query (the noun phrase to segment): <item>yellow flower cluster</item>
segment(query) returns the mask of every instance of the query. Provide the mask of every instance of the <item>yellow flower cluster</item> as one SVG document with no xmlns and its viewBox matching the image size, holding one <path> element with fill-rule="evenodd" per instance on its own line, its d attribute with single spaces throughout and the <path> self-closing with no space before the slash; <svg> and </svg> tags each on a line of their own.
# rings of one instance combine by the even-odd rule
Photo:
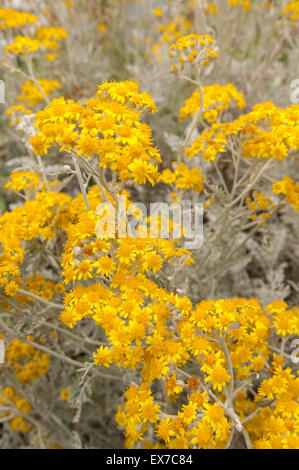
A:
<svg viewBox="0 0 299 470">
<path fill-rule="evenodd" d="M 251 10 L 252 6 L 252 2 L 249 0 L 229 0 L 229 5 L 233 7 L 238 6 L 236 5 L 241 5 L 243 7 L 244 11 L 248 11 Z"/>
<path fill-rule="evenodd" d="M 214 2 L 206 1 L 204 4 L 204 11 L 206 15 L 216 15 L 217 11 L 217 7 Z"/>
<path fill-rule="evenodd" d="M 22 384 L 22 388 L 26 387 L 30 382 L 38 380 L 41 375 L 45 375 L 48 371 L 50 361 L 50 357 L 32 346 L 26 342 L 14 339 L 7 346 L 5 354 L 5 362 L 1 368 L 1 374 L 5 374 L 6 370 L 12 370 L 15 377 L 20 384 Z M 3 405 L 0 417 L 9 422 L 11 430 L 26 433 L 32 429 L 32 424 L 30 424 L 24 415 L 28 414 L 32 409 L 28 400 L 20 395 L 13 386 L 0 389 L 0 404 Z M 34 339 L 30 334 L 25 338 L 29 341 L 34 341 Z M 4 409 L 8 406 L 7 410 Z"/>
<path fill-rule="evenodd" d="M 292 1 L 285 6 L 281 12 L 281 16 L 285 16 L 289 18 L 289 19 L 292 23 L 296 23 L 298 21 L 299 17 L 299 1 L 297 0 L 293 1 Z"/>
<path fill-rule="evenodd" d="M 30 345 L 17 339 L 15 339 L 8 345 L 5 356 L 5 360 L 9 364 L 3 368 L 13 366 L 15 376 L 20 383 L 25 384 L 31 381 L 36 381 L 40 375 L 45 375 L 48 371 L 50 359 L 49 355 L 41 352 Z M 26 339 L 33 342 L 33 337 L 29 335 Z"/>
<path fill-rule="evenodd" d="M 38 21 L 38 17 L 32 14 L 25 12 L 18 11 L 13 9 L 4 8 L 0 8 L 0 29 L 5 29 L 5 27 L 10 28 L 23 28 L 27 24 L 33 24 Z"/>
<path fill-rule="evenodd" d="M 60 27 L 48 26 L 37 27 L 37 31 L 35 37 L 35 38 L 40 41 L 43 46 L 47 49 L 53 50 L 57 50 L 58 46 L 58 42 L 61 41 L 67 37 L 68 37 L 68 33 L 67 32 L 64 28 Z"/>
<path fill-rule="evenodd" d="M 125 428 L 126 446 L 131 447 L 143 440 L 145 448 L 153 447 L 158 448 L 224 448 L 228 441 L 233 423 L 236 418 L 225 406 L 226 400 L 233 400 L 234 406 L 239 417 L 239 424 L 244 420 L 246 429 L 250 434 L 256 448 L 270 447 L 275 448 L 277 439 L 281 439 L 281 448 L 294 448 L 298 441 L 299 410 L 297 401 L 299 381 L 289 368 L 281 368 L 285 359 L 272 353 L 268 346 L 268 341 L 275 328 L 277 334 L 287 336 L 299 333 L 298 308 L 289 309 L 286 303 L 278 301 L 270 304 L 263 310 L 256 299 L 246 300 L 240 298 L 236 299 L 212 301 L 203 301 L 194 308 L 188 302 L 186 298 L 180 300 L 179 309 L 178 336 L 172 338 L 172 358 L 167 354 L 169 340 L 158 341 L 157 332 L 149 343 L 151 347 L 155 346 L 155 360 L 153 365 L 165 385 L 166 393 L 173 402 L 178 402 L 177 413 L 173 415 L 167 415 L 156 401 L 151 387 L 151 383 L 156 374 L 146 374 L 139 386 L 133 385 L 125 391 L 125 403 L 117 409 L 116 419 L 119 426 Z M 242 391 L 242 387 L 254 382 L 256 376 L 268 377 L 267 370 L 271 370 L 271 377 L 262 380 L 257 393 L 252 398 Z M 200 370 L 199 375 L 189 377 L 181 368 L 188 360 L 189 365 L 195 362 Z M 109 348 L 102 348 L 98 352 L 101 358 L 100 364 L 109 366 Z M 156 438 L 148 440 L 153 428 Z M 144 353 L 144 361 L 148 357 Z M 247 418 L 252 414 L 252 420 Z"/>
<path fill-rule="evenodd" d="M 46 185 L 45 181 L 43 181 L 38 173 L 30 171 L 17 170 L 10 174 L 10 178 L 3 187 L 19 193 L 23 192 L 26 200 L 33 199 L 37 194 L 40 191 L 46 190 Z M 59 181 L 55 180 L 51 182 L 48 182 L 47 185 L 52 188 L 55 188 L 58 182 Z"/>
<path fill-rule="evenodd" d="M 56 208 L 59 220 L 64 209 L 64 216 L 60 228 L 66 231 L 67 238 L 62 259 L 62 271 L 67 289 L 60 318 L 65 325 L 72 328 L 81 320 L 90 318 L 104 329 L 106 340 L 93 355 L 94 363 L 99 366 L 129 368 L 137 373 L 138 383 L 129 387 L 125 394 L 125 402 L 117 410 L 116 421 L 125 431 L 127 448 L 142 440 L 145 447 L 180 448 L 184 447 L 209 448 L 225 448 L 236 423 L 240 428 L 242 419 L 255 447 L 274 446 L 279 436 L 283 448 L 292 447 L 296 442 L 297 414 L 286 410 L 295 410 L 298 381 L 290 370 L 284 383 L 275 378 L 284 374 L 280 371 L 275 374 L 277 358 L 267 344 L 272 335 L 288 337 L 299 333 L 298 310 L 280 302 L 272 303 L 263 310 L 256 299 L 236 299 L 200 302 L 195 307 L 188 297 L 169 292 L 155 281 L 155 275 L 167 266 L 184 266 L 190 262 L 190 252 L 176 246 L 176 241 L 151 238 L 109 237 L 99 238 L 95 229 L 101 217 L 97 213 L 98 204 L 104 199 L 99 187 L 94 187 L 87 193 L 88 211 L 81 195 L 72 200 L 64 195 L 56 195 L 56 204 L 63 203 L 63 209 Z M 83 105 L 58 98 L 37 114 L 38 135 L 30 139 L 34 146 L 35 138 L 47 146 L 53 143 L 61 148 L 61 126 L 66 124 L 76 136 L 69 145 L 69 149 L 81 150 L 76 142 L 88 135 L 90 139 L 98 139 L 97 146 L 105 139 L 111 139 L 117 151 L 130 151 L 135 141 L 119 139 L 119 127 L 131 119 L 138 129 L 140 112 L 144 108 L 154 109 L 147 94 L 138 94 L 138 86 L 133 82 L 130 95 L 131 82 L 121 82 L 118 89 L 115 83 L 105 83 L 96 96 Z M 197 168 L 189 169 L 182 163 L 173 170 L 164 170 L 157 180 L 181 189 L 203 190 L 203 176 Z M 259 106 L 254 109 L 256 122 L 266 124 L 280 120 L 284 131 L 295 129 L 296 106 L 286 111 Z M 35 200 L 25 203 L 22 214 L 23 218 L 18 224 L 19 236 L 6 236 L 6 248 L 12 239 L 26 238 L 22 232 L 28 220 L 26 203 L 32 207 L 38 201 L 46 201 L 56 193 L 42 192 L 37 194 Z M 272 202 L 263 192 L 254 191 L 252 200 L 246 201 L 251 211 L 266 214 L 273 209 Z M 154 384 L 157 378 L 162 384 L 170 400 L 177 404 L 175 414 L 169 416 L 157 399 Z M 114 153 L 110 159 L 96 148 L 93 152 L 98 156 L 100 167 L 108 166 L 126 181 L 128 176 L 120 172 Z M 27 288 L 42 298 L 47 290 L 46 279 L 27 279 Z M 254 398 L 243 393 L 242 388 L 253 383 L 258 373 L 263 378 Z M 273 442 L 269 432 L 273 410 L 282 430 Z M 113 119 L 112 130 L 98 126 L 108 117 Z M 290 390 L 287 398 L 271 403 L 286 387 Z M 183 369 L 186 364 L 196 369 L 196 375 L 190 375 Z M 264 416 L 257 432 L 252 423 Z M 45 229 L 37 226 L 35 234 L 30 233 L 29 240 Z M 115 104 L 123 110 L 118 117 L 115 111 Z M 68 390 L 63 390 L 61 397 L 68 400 Z M 140 182 L 147 182 L 144 173 L 140 172 Z M 53 237 L 60 225 L 56 222 L 53 228 Z M 227 401 L 234 406 L 235 412 L 226 406 Z M 82 152 L 85 159 L 91 152 Z M 243 126 L 248 130 L 248 118 Z M 270 368 L 275 372 L 269 379 Z M 284 359 L 279 356 L 279 367 Z M 129 202 L 128 194 L 122 192 Z"/>
<path fill-rule="evenodd" d="M 263 380 L 260 386 L 253 402 L 246 401 L 246 392 L 242 391 L 237 394 L 236 401 L 236 409 L 242 420 L 245 419 L 246 413 L 251 412 L 252 418 L 245 426 L 253 441 L 253 447 L 257 449 L 297 449 L 299 444 L 298 425 L 299 408 L 298 407 L 299 379 L 292 373 L 290 368 L 284 366 L 284 360 L 282 356 L 274 354 L 273 361 L 270 369 L 271 377 Z M 268 400 L 269 405 L 258 409 L 255 405 Z"/>
<path fill-rule="evenodd" d="M 177 241 L 154 238 L 97 237 L 97 225 L 103 216 L 96 209 L 105 197 L 111 202 L 117 194 L 124 196 L 132 215 L 134 208 L 127 192 L 114 180 L 116 191 L 110 192 L 109 186 L 91 188 L 84 199 L 82 195 L 73 199 L 65 194 L 47 190 L 38 173 L 16 171 L 5 187 L 25 193 L 27 200 L 22 207 L 0 216 L 0 240 L 3 246 L 0 269 L 0 281 L 6 296 L 15 298 L 20 305 L 42 299 L 49 301 L 62 293 L 64 306 L 59 319 L 71 329 L 82 320 L 91 319 L 104 330 L 105 340 L 93 355 L 94 364 L 101 367 L 121 367 L 136 372 L 136 382 L 125 391 L 123 404 L 117 408 L 117 424 L 124 429 L 127 448 L 143 440 L 144 448 L 225 448 L 235 426 L 249 433 L 255 447 L 294 447 L 297 442 L 298 416 L 298 382 L 289 363 L 283 368 L 285 357 L 275 355 L 269 346 L 271 336 L 287 338 L 299 332 L 298 309 L 277 300 L 263 310 L 256 299 L 205 300 L 194 306 L 189 298 L 167 290 L 158 283 L 156 274 L 172 269 L 182 269 L 192 262 L 191 253 L 177 245 Z M 189 168 L 183 163 L 159 173 L 157 163 L 162 162 L 159 153 L 152 143 L 151 129 L 140 121 L 143 112 L 157 110 L 149 94 L 139 92 L 139 85 L 136 81 L 103 82 L 95 96 L 83 103 L 57 98 L 36 114 L 35 125 L 37 132 L 30 140 L 36 154 L 46 154 L 51 146 L 70 153 L 88 166 L 94 157 L 100 171 L 107 167 L 124 182 L 133 181 L 139 184 L 163 182 L 181 190 L 204 191 L 204 177 L 198 168 Z M 283 159 L 289 152 L 298 148 L 298 107 L 294 106 L 286 110 L 278 109 L 271 103 L 254 106 L 252 112 L 229 123 L 216 123 L 194 143 L 197 152 L 201 140 L 203 157 L 209 160 L 225 150 L 237 139 L 245 157 L 255 157 Z M 20 274 L 26 265 L 26 250 L 30 241 L 38 249 L 40 243 L 57 237 L 65 231 L 66 237 L 61 264 L 65 287 L 60 282 L 56 285 L 40 274 Z M 234 101 L 240 108 L 245 106 L 244 96 L 230 84 L 203 88 L 204 103 L 200 103 L 200 92 L 195 92 L 185 103 L 180 117 L 193 116 L 203 104 L 203 116 L 207 122 L 215 122 Z M 7 349 L 6 359 L 20 382 L 25 384 L 48 372 L 49 356 L 18 340 L 13 340 Z M 217 55 L 211 36 L 190 35 L 179 39 L 171 50 L 192 54 L 192 61 L 199 66 Z M 253 216 L 265 219 L 273 209 L 273 202 L 262 192 L 254 191 L 252 198 L 245 200 Z M 40 90 L 26 81 L 20 99 L 34 107 L 41 99 Z M 273 185 L 273 192 L 285 194 L 292 205 L 297 189 L 286 179 Z M 40 29 L 36 37 L 47 47 L 61 35 Z M 39 79 L 38 84 L 46 95 L 58 87 L 59 83 Z M 17 422 L 11 422 L 12 429 L 24 431 L 30 426 L 22 415 Z M 172 415 L 159 397 L 163 392 L 174 406 Z M 243 390 L 253 389 L 256 377 L 262 378 L 252 396 Z M 69 388 L 60 392 L 61 399 L 69 400 Z M 32 409 L 28 403 L 22 402 L 24 414 Z M 210 159 L 204 153 L 211 150 L 215 151 Z M 24 294 L 24 280 L 27 290 L 33 297 Z M 191 376 L 184 367 L 195 371 Z"/>
<path fill-rule="evenodd" d="M 196 5 L 195 1 L 192 0 L 188 2 L 188 9 L 181 9 L 175 10 L 176 15 L 171 20 L 169 23 L 158 24 L 157 28 L 160 34 L 159 40 L 152 46 L 153 52 L 157 54 L 158 59 L 162 59 L 161 55 L 158 52 L 161 47 L 166 43 L 173 43 L 183 36 L 191 33 L 193 20 L 196 15 L 195 9 Z M 215 15 L 217 12 L 217 8 L 214 2 L 205 1 L 202 6 L 206 15 Z M 154 16 L 160 20 L 163 20 L 165 16 L 165 12 L 160 8 L 154 8 L 153 12 Z"/>
<path fill-rule="evenodd" d="M 222 113 L 231 106 L 236 105 L 242 110 L 246 105 L 245 99 L 242 93 L 241 93 L 231 84 L 229 83 L 224 86 L 217 84 L 210 86 L 202 87 L 202 91 L 204 99 L 203 102 L 203 108 L 202 117 L 209 123 L 213 123 L 221 119 Z M 183 106 L 180 110 L 180 120 L 189 116 L 193 117 L 197 110 L 199 110 L 201 103 L 200 94 L 199 90 L 195 90 L 190 97 L 185 101 Z"/>
<path fill-rule="evenodd" d="M 13 126 L 19 123 L 20 121 L 20 117 L 23 115 L 32 113 L 32 109 L 26 108 L 24 104 L 20 104 L 18 105 L 14 105 L 7 109 L 6 114 L 8 116 L 10 116 L 9 126 Z"/>
<path fill-rule="evenodd" d="M 28 80 L 22 84 L 21 91 L 22 93 L 18 96 L 18 100 L 19 100 L 30 106 L 35 106 L 40 102 L 44 100 L 43 94 L 41 92 L 33 82 Z M 37 82 L 40 87 L 45 95 L 48 96 L 53 92 L 62 87 L 59 81 L 55 80 L 41 79 L 37 79 Z"/>
<path fill-rule="evenodd" d="M 56 51 L 58 48 L 58 42 L 61 41 L 69 35 L 63 27 L 49 26 L 37 26 L 33 37 L 26 35 L 22 30 L 22 33 L 13 37 L 13 42 L 7 45 L 5 49 L 6 54 L 25 55 L 29 53 L 33 53 L 40 49 L 44 49 L 52 51 Z M 38 17 L 29 13 L 10 9 L 0 9 L 0 29 L 4 29 L 6 27 L 14 29 L 17 28 L 23 28 L 28 24 L 35 24 L 39 19 Z M 57 57 L 49 53 L 46 58 L 50 61 Z"/>
<path fill-rule="evenodd" d="M 29 171 L 25 172 L 21 170 L 13 172 L 10 176 L 10 178 L 4 187 L 14 190 L 19 192 L 23 190 L 28 191 L 34 193 L 40 182 L 40 174 Z"/>
<path fill-rule="evenodd" d="M 281 194 L 285 196 L 287 202 L 298 212 L 299 212 L 299 184 L 295 184 L 293 180 L 290 177 L 284 176 L 282 180 L 274 183 L 272 187 L 273 192 L 277 194 Z"/>
<path fill-rule="evenodd" d="M 249 209 L 253 214 L 251 217 L 252 220 L 260 220 L 259 223 L 260 225 L 264 225 L 264 220 L 271 217 L 271 211 L 273 211 L 275 207 L 274 206 L 273 201 L 265 196 L 265 193 L 257 191 L 253 191 L 253 198 L 247 197 L 245 201 Z"/>
<path fill-rule="evenodd" d="M 156 108 L 150 96 L 147 92 L 138 93 L 139 85 L 136 81 L 124 81 L 120 82 L 106 82 L 99 86 L 97 95 L 83 104 L 61 98 L 53 100 L 46 108 L 36 114 L 36 120 L 37 135 L 33 136 L 30 141 L 35 152 L 42 155 L 46 153 L 51 145 L 56 145 L 62 150 L 73 152 L 87 159 L 96 154 L 100 168 L 109 168 L 117 173 L 120 178 L 125 181 L 132 179 L 137 183 L 143 184 L 147 181 L 154 185 L 158 177 L 158 169 L 154 162 L 160 162 L 161 158 L 158 151 L 152 144 L 150 126 L 140 122 L 141 113 L 149 110 L 155 112 Z"/>
<path fill-rule="evenodd" d="M 5 405 L 13 404 L 14 408 L 14 413 L 12 414 L 17 414 L 18 410 L 23 414 L 29 413 L 32 409 L 31 405 L 27 399 L 23 398 L 18 394 L 14 388 L 10 387 L 6 387 L 0 391 L 0 404 Z M 32 429 L 32 425 L 27 421 L 27 419 L 20 415 L 12 418 L 9 421 L 10 426 L 13 431 L 18 431 L 24 433 L 28 433 Z M 9 411 L 5 412 L 5 411 L 0 413 L 1 418 L 9 418 Z"/>
<path fill-rule="evenodd" d="M 170 57 L 178 60 L 179 69 L 176 63 L 171 70 L 180 72 L 183 70 L 186 63 L 193 63 L 198 70 L 202 65 L 207 66 L 213 60 L 219 57 L 218 48 L 215 44 L 215 40 L 209 35 L 205 35 L 189 34 L 191 35 L 184 36 L 178 39 L 175 43 L 171 45 L 169 55 Z"/>
<path fill-rule="evenodd" d="M 265 311 L 270 313 L 273 317 L 273 324 L 278 334 L 284 336 L 288 336 L 294 334 L 298 334 L 298 314 L 299 312 L 297 307 L 292 307 L 294 308 L 288 310 L 288 305 L 283 301 L 275 301 L 265 307 Z"/>
<path fill-rule="evenodd" d="M 203 181 L 204 183 L 204 176 L 198 168 L 194 168 L 190 169 L 184 164 L 180 163 L 176 168 L 174 172 L 168 169 L 164 170 L 159 177 L 159 181 L 169 185 L 174 183 L 176 187 L 180 189 L 191 189 L 197 192 L 202 192 L 204 188 Z"/>
<path fill-rule="evenodd" d="M 58 194 L 55 192 L 47 191 L 38 193 L 35 199 L 25 202 L 22 207 L 18 207 L 11 212 L 5 212 L 0 218 L 0 233 L 1 249 L 2 255 L 0 259 L 0 285 L 5 287 L 7 295 L 15 295 L 17 290 L 23 285 L 20 268 L 23 262 L 26 262 L 26 245 L 24 241 L 37 240 L 40 236 L 42 240 L 49 240 L 56 236 L 57 232 L 64 229 L 71 220 L 72 214 L 70 204 L 71 198 L 63 193 Z M 33 300 L 18 294 L 19 300 L 28 301 Z M 51 297 L 55 294 L 54 293 L 52 284 L 49 290 Z M 38 292 L 41 293 L 41 289 L 37 288 Z"/>
<path fill-rule="evenodd" d="M 165 43 L 170 43 L 176 41 L 177 39 L 190 32 L 191 24 L 185 15 L 182 14 L 175 16 L 171 22 L 166 24 L 158 24 L 158 30 L 160 34 L 160 37 L 157 43 L 155 43 L 152 47 L 153 52 L 157 52 L 161 47 Z M 161 17 L 164 15 L 159 15 L 156 14 L 156 16 Z"/>
<path fill-rule="evenodd" d="M 58 42 L 67 36 L 67 32 L 63 28 L 55 27 L 49 27 L 45 26 L 37 31 L 36 35 L 33 39 L 27 36 L 18 36 L 14 37 L 14 41 L 5 48 L 6 54 L 11 53 L 17 55 L 25 55 L 30 52 L 32 53 L 44 48 L 51 50 L 56 50 L 58 47 Z"/>
<path fill-rule="evenodd" d="M 66 285 L 72 281 L 75 285 L 65 297 L 65 310 L 61 315 L 61 319 L 67 326 L 72 327 L 80 320 L 91 317 L 96 323 L 102 326 L 110 340 L 113 348 L 101 347 L 95 356 L 96 363 L 100 365 L 108 365 L 113 362 L 122 366 L 135 368 L 142 359 L 143 352 L 141 344 L 147 337 L 155 324 L 165 324 L 169 309 L 164 306 L 168 294 L 164 289 L 160 289 L 156 283 L 146 277 L 146 273 L 158 273 L 165 263 L 184 263 L 191 254 L 187 250 L 177 247 L 174 241 L 164 239 L 146 238 L 97 238 L 96 233 L 97 218 L 95 211 L 101 196 L 99 189 L 92 188 L 87 195 L 90 207 L 90 212 L 84 211 L 84 205 L 80 206 L 77 222 L 67 229 L 68 238 L 62 260 L 63 273 Z M 158 362 L 154 368 L 154 355 L 152 367 L 145 370 L 145 374 L 160 375 L 160 368 L 164 366 Z M 144 306 L 145 301 L 150 302 L 148 306 Z"/>
<path fill-rule="evenodd" d="M 235 143 L 240 147 L 245 158 L 257 158 L 268 159 L 272 158 L 280 161 L 286 159 L 291 152 L 295 152 L 299 147 L 299 105 L 294 105 L 285 109 L 278 108 L 271 102 L 254 105 L 252 112 L 242 115 L 233 122 L 223 123 L 216 123 L 202 133 L 186 151 L 186 155 L 190 158 L 198 154 L 202 155 L 203 159 L 209 162 L 215 159 L 219 153 L 225 153 Z"/>
<path fill-rule="evenodd" d="M 92 366 L 94 373 L 81 391 L 74 423 L 79 419 L 82 404 L 94 378 L 119 379 L 122 368 L 127 386 L 116 412 L 116 422 L 123 432 L 127 448 L 183 449 L 223 449 L 231 446 L 235 436 L 237 445 L 257 448 L 299 449 L 299 379 L 290 343 L 299 333 L 299 310 L 278 299 L 265 306 L 255 298 L 216 299 L 228 292 L 222 284 L 227 262 L 248 240 L 251 233 L 285 203 L 274 206 L 266 185 L 267 177 L 259 170 L 258 159 L 282 161 L 299 150 L 299 104 L 282 109 L 269 102 L 254 105 L 252 111 L 235 119 L 233 112 L 246 106 L 245 98 L 233 84 L 201 86 L 201 70 L 218 57 L 218 48 L 212 35 L 191 34 L 197 21 L 216 37 L 220 37 L 217 22 L 223 18 L 204 17 L 217 14 L 216 2 L 184 1 L 166 2 L 153 10 L 160 37 L 155 45 L 147 35 L 149 30 L 129 36 L 127 70 L 131 70 L 136 40 L 155 52 L 165 43 L 171 43 L 169 55 L 176 62 L 171 71 L 198 87 L 180 109 L 180 119 L 193 117 L 192 123 L 175 150 L 179 160 L 160 171 L 161 155 L 154 145 L 150 126 L 142 120 L 145 113 L 156 113 L 157 109 L 149 93 L 140 91 L 139 83 L 133 80 L 103 82 L 88 100 L 84 96 L 91 83 L 82 82 L 67 89 L 67 94 L 49 102 L 46 97 L 64 87 L 65 76 L 59 81 L 34 77 L 34 65 L 44 67 L 31 54 L 44 50 L 48 61 L 55 60 L 59 43 L 69 36 L 64 28 L 46 24 L 49 18 L 56 20 L 48 6 L 40 16 L 0 7 L 0 22 L 8 65 L 15 59 L 12 70 L 19 70 L 26 78 L 16 105 L 6 112 L 21 130 L 30 125 L 30 116 L 21 117 L 44 100 L 49 104 L 35 113 L 34 129 L 30 129 L 30 143 L 37 158 L 26 148 L 36 167 L 29 163 L 26 171 L 14 170 L 5 186 L 23 199 L 22 204 L 0 215 L 0 302 L 4 312 L 2 326 L 15 338 L 11 325 L 15 320 L 21 325 L 18 331 L 31 331 L 37 338 L 10 339 L 0 371 L 0 421 L 7 422 L 13 431 L 27 433 L 37 427 L 38 433 L 24 437 L 31 444 L 35 438 L 43 442 L 43 418 L 34 394 L 46 389 L 48 377 L 55 390 L 58 375 L 63 381 L 55 391 L 54 399 L 63 410 L 63 401 L 76 401 L 77 385 L 72 392 L 71 377 L 80 360 L 74 352 L 84 340 L 82 356 L 92 356 L 92 363 L 82 362 L 84 373 L 80 386 Z M 135 191 L 148 201 L 147 188 L 137 188 L 148 183 L 168 198 L 162 183 L 170 186 L 170 197 L 177 202 L 186 194 L 194 201 L 207 197 L 205 207 L 215 204 L 205 220 L 212 235 L 206 253 L 191 272 L 186 268 L 195 261 L 179 239 L 175 223 L 162 215 L 143 217 L 132 197 Z M 272 185 L 273 191 L 299 212 L 299 186 L 287 175 Z M 113 3 L 123 8 L 127 1 L 105 2 L 92 12 L 101 12 L 100 33 L 115 31 Z M 40 156 L 48 153 L 57 158 L 63 152 L 72 160 L 74 169 L 67 165 L 47 175 Z M 259 8 L 258 1 L 228 0 L 224 9 L 233 18 L 231 7 L 236 7 L 236 14 Z M 221 168 L 204 164 L 201 172 L 195 160 L 187 167 L 184 152 L 189 158 L 199 155 L 209 163 L 222 154 Z M 280 13 L 293 23 L 299 19 L 299 1 L 291 1 Z M 49 377 L 50 357 L 45 351 L 74 368 L 59 375 L 59 368 Z M 119 208 L 131 223 L 137 236 L 122 233 L 123 226 L 114 212 L 120 200 Z M 98 34 L 88 53 L 91 59 L 103 57 L 101 47 L 106 38 Z M 75 72 L 79 58 L 67 53 L 66 68 Z M 42 347 L 45 327 L 50 327 L 49 342 L 55 350 Z M 51 412 L 51 417 L 69 440 L 68 428 Z M 195 292 L 191 279 L 202 281 L 203 291 Z M 173 238 L 157 238 L 165 225 Z M 76 174 L 81 192 L 77 197 L 72 179 Z M 54 310 L 62 323 L 58 328 L 50 317 Z M 198 126 L 205 128 L 191 145 L 191 139 Z M 239 236 L 241 244 L 226 251 L 224 242 L 232 245 Z M 148 58 L 148 50 L 140 49 L 138 62 Z M 213 175 L 221 179 L 223 190 L 213 184 Z M 198 301 L 206 292 L 214 292 L 211 299 Z M 192 76 L 182 73 L 188 63 L 192 68 Z M 222 122 L 226 110 L 230 111 L 230 122 Z M 72 8 L 75 1 L 66 0 L 63 7 Z M 257 160 L 252 163 L 243 160 L 241 169 L 239 157 Z M 287 35 L 288 47 L 293 45 L 293 37 Z M 70 183 L 67 193 L 57 191 Z M 246 63 L 250 68 L 251 58 L 245 52 Z M 263 2 L 262 8 L 268 8 L 272 2 Z M 90 337 L 88 325 L 96 331 Z M 64 327 L 80 329 L 79 334 Z M 73 93 L 81 99 L 68 99 Z M 251 21 L 254 13 L 244 16 Z M 60 181 L 51 178 L 58 173 Z"/>
<path fill-rule="evenodd" d="M 9 44 L 5 49 L 6 54 L 13 53 L 11 54 L 20 55 L 26 55 L 26 54 L 35 52 L 40 49 L 41 49 L 41 44 L 39 40 L 35 39 L 31 39 L 30 37 L 26 36 L 16 36 L 14 39 L 13 43 Z"/>
</svg>

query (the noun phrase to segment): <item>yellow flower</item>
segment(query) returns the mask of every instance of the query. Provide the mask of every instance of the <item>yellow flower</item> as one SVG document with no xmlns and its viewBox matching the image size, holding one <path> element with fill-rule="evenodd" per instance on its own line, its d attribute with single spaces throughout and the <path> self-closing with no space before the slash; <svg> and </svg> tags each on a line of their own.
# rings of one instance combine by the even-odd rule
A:
<svg viewBox="0 0 299 470">
<path fill-rule="evenodd" d="M 109 275 L 115 270 L 116 264 L 111 257 L 107 256 L 102 256 L 95 264 L 94 262 L 94 266 L 98 268 L 97 272 L 101 274 L 103 276 L 107 276 Z"/>
<path fill-rule="evenodd" d="M 23 27 L 27 24 L 33 24 L 38 21 L 38 17 L 30 13 L 25 12 L 7 8 L 0 8 L 0 29 L 7 27 L 12 29 L 17 28 Z"/>
<path fill-rule="evenodd" d="M 78 154 L 81 155 L 83 154 L 85 158 L 86 157 L 93 156 L 97 151 L 99 143 L 99 139 L 95 137 L 93 137 L 87 134 L 88 135 L 81 135 L 75 148 L 78 149 Z"/>
<path fill-rule="evenodd" d="M 30 52 L 32 53 L 38 50 L 39 49 L 41 49 L 42 45 L 39 40 L 35 39 L 31 39 L 30 37 L 24 36 L 16 36 L 13 43 L 7 46 L 6 46 L 5 50 L 6 54 L 11 53 L 17 55 L 22 54 L 20 55 L 24 55 Z"/>
<path fill-rule="evenodd" d="M 27 102 L 31 106 L 35 106 L 39 102 L 44 100 L 44 97 L 35 84 L 28 80 L 24 82 L 21 88 L 22 94 L 18 98 L 19 100 Z M 49 96 L 50 93 L 61 87 L 60 82 L 56 80 L 36 79 L 38 84 L 43 91 L 46 96 Z"/>
<path fill-rule="evenodd" d="M 60 398 L 64 400 L 64 401 L 68 401 L 68 400 L 70 396 L 70 391 L 67 389 L 63 389 L 60 393 Z"/>
<path fill-rule="evenodd" d="M 153 12 L 155 16 L 160 17 L 164 16 L 163 15 L 163 11 L 159 8 L 154 8 Z"/>
<path fill-rule="evenodd" d="M 191 440 L 192 444 L 197 444 L 199 448 L 203 448 L 206 449 L 210 448 L 213 442 L 213 433 L 210 427 L 206 424 L 199 421 L 197 427 L 198 428 L 192 428 L 192 433 L 195 437 Z"/>
<path fill-rule="evenodd" d="M 225 417 L 224 409 L 216 403 L 212 404 L 214 405 L 207 404 L 202 405 L 204 406 L 204 412 L 208 422 L 210 423 L 213 428 L 217 428 L 220 423 Z"/>
<path fill-rule="evenodd" d="M 95 364 L 99 366 L 110 367 L 111 357 L 110 351 L 108 347 L 105 347 L 101 346 L 93 356 L 95 363 Z"/>
<path fill-rule="evenodd" d="M 160 407 L 159 405 L 154 403 L 153 398 L 152 399 L 151 397 L 146 400 L 140 404 L 140 415 L 144 421 L 149 421 L 150 423 L 154 423 L 159 420 L 158 415 L 160 411 Z"/>
<path fill-rule="evenodd" d="M 213 388 L 219 391 L 222 391 L 223 387 L 229 382 L 230 378 L 230 376 L 225 368 L 220 364 L 216 364 L 211 371 L 206 379 L 205 378 L 206 382 L 211 382 L 213 386 Z"/>
<path fill-rule="evenodd" d="M 174 431 L 171 428 L 171 421 L 169 417 L 167 417 L 167 418 L 160 421 L 156 426 L 156 429 L 155 427 L 157 437 L 164 440 L 167 444 L 168 443 L 170 438 L 175 435 Z"/>
<path fill-rule="evenodd" d="M 156 253 L 152 252 L 149 253 L 144 256 L 144 258 L 143 267 L 145 271 L 147 271 L 151 270 L 155 273 L 161 269 L 163 265 L 163 262 L 161 256 Z"/>
</svg>

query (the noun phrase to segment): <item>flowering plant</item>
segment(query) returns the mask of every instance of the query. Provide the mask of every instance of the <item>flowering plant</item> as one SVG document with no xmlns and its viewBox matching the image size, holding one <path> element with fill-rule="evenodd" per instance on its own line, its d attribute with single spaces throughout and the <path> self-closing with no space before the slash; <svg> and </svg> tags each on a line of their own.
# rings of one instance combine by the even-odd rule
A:
<svg viewBox="0 0 299 470">
<path fill-rule="evenodd" d="M 38 3 L 29 0 L 22 3 L 22 11 L 0 4 L 0 20 L 6 101 L 1 126 L 2 181 L 0 229 L 0 338 L 5 344 L 5 361 L 0 366 L 0 434 L 5 447 L 58 448 L 121 447 L 150 449 L 299 448 L 298 359 L 291 346 L 299 335 L 299 318 L 295 250 L 298 232 L 299 190 L 296 174 L 299 143 L 299 106 L 282 93 L 278 86 L 291 77 L 299 15 L 299 2 L 217 1 L 182 1 L 149 2 L 76 0 Z M 187 200 L 191 206 L 188 220 L 195 216 L 197 206 L 203 208 L 203 242 L 191 248 L 186 242 L 186 222 L 161 213 L 144 214 L 140 208 L 158 202 L 180 209 Z M 225 34 L 222 17 L 226 18 L 232 34 Z M 273 51 L 266 57 L 264 51 L 267 40 Z M 138 18 L 136 29 L 129 27 Z M 151 28 L 146 20 L 151 14 Z"/>
</svg>

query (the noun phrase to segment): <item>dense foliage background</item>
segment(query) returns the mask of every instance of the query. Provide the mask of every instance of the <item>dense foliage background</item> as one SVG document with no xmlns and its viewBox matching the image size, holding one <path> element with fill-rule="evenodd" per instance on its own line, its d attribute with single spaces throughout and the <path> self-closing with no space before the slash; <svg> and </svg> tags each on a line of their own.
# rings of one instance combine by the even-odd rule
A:
<svg viewBox="0 0 299 470">
<path fill-rule="evenodd" d="M 0 368 L 0 447 L 9 448 L 289 448 L 299 448 L 298 313 L 298 216 L 299 204 L 298 159 L 299 138 L 298 1 L 188 0 L 56 0 L 0 1 L 1 80 L 0 129 L 0 340 L 6 354 Z M 138 203 L 181 204 L 184 200 L 203 205 L 203 244 L 188 250 L 184 236 L 165 238 L 142 235 Z M 126 206 L 125 213 L 138 228 L 139 237 L 121 236 L 119 227 L 103 238 L 100 230 L 111 208 L 117 212 L 120 195 Z M 146 221 L 160 227 L 166 221 L 161 217 L 151 217 Z M 170 219 L 171 232 L 176 229 Z"/>
</svg>

